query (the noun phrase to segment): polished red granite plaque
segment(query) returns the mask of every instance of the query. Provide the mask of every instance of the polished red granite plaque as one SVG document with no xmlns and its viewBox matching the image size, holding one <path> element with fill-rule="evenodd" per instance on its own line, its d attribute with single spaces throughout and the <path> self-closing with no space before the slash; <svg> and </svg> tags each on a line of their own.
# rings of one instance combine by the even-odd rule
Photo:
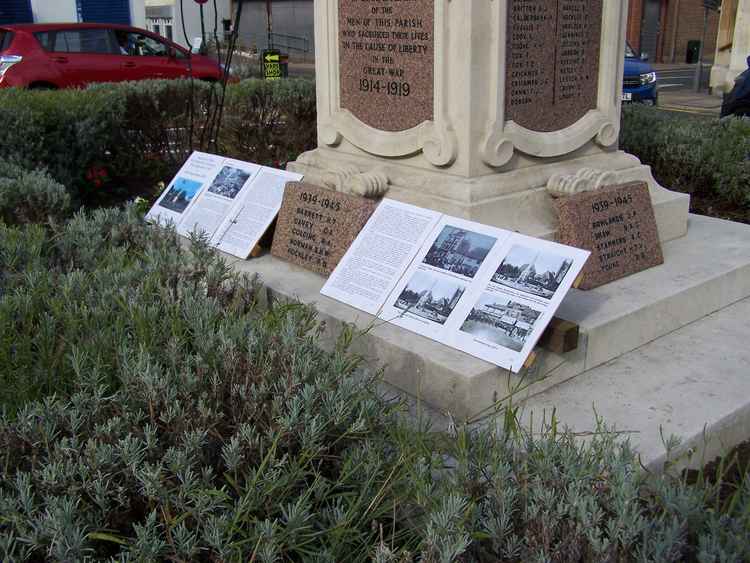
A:
<svg viewBox="0 0 750 563">
<path fill-rule="evenodd" d="M 326 276 L 331 273 L 361 230 L 377 206 L 375 201 L 306 183 L 290 182 L 286 186 L 274 236 L 271 253 L 275 256 Z"/>
<path fill-rule="evenodd" d="M 533 131 L 548 132 L 567 128 L 597 106 L 599 61 L 602 24 L 602 0 L 508 0 L 505 107 L 506 119 Z"/>
<path fill-rule="evenodd" d="M 582 279 L 578 289 L 592 289 L 612 281 L 663 263 L 664 260 L 649 190 L 646 182 L 631 182 L 607 187 L 594 191 L 561 198 L 555 201 L 560 220 L 558 237 L 560 243 L 592 251 L 581 275 Z"/>
<path fill-rule="evenodd" d="M 348 110 L 362 122 L 376 129 L 393 132 L 408 130 L 426 121 L 432 120 L 434 115 L 434 0 L 339 0 L 339 60 L 341 107 Z"/>
</svg>

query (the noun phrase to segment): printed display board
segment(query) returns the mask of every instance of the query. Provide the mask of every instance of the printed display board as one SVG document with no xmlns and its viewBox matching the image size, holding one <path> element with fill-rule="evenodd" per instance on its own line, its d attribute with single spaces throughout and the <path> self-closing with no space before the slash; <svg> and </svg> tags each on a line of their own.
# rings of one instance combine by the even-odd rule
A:
<svg viewBox="0 0 750 563">
<path fill-rule="evenodd" d="M 579 289 L 592 289 L 614 280 L 663 263 L 664 259 L 649 190 L 645 181 L 609 186 L 593 192 L 588 192 L 562 198 L 555 202 L 560 219 L 559 238 L 561 243 L 590 250 L 592 255 L 582 273 L 583 277 Z"/>
<path fill-rule="evenodd" d="M 350 111 L 365 124 L 383 131 L 405 131 L 434 118 L 434 0 L 384 0 L 376 2 L 369 0 L 339 0 L 339 65 L 341 96 L 341 107 Z"/>
<path fill-rule="evenodd" d="M 382 319 L 515 372 L 520 370 L 564 297 L 582 269 L 589 255 L 588 251 L 534 238 L 385 199 L 380 205 L 324 286 L 321 293 L 377 316 Z"/>
<path fill-rule="evenodd" d="M 548 132 L 563 129 L 578 121 L 588 111 L 597 107 L 599 62 L 602 22 L 602 0 L 508 0 L 506 64 L 506 119 L 533 131 Z"/>
<path fill-rule="evenodd" d="M 164 225 L 173 224 L 179 234 L 186 236 L 194 232 L 207 236 L 211 245 L 221 250 L 244 259 L 248 257 L 255 246 L 277 216 L 283 199 L 284 185 L 289 182 L 302 180 L 302 175 L 196 151 L 189 158 L 146 216 L 147 220 Z"/>
<path fill-rule="evenodd" d="M 589 257 L 590 252 L 461 219 L 389 199 L 377 202 L 300 182 L 302 175 L 195 151 L 147 214 L 147 219 L 162 224 L 174 224 L 179 234 L 202 233 L 212 246 L 245 259 L 279 214 L 271 254 L 323 274 L 331 274 L 320 293 L 365 311 L 384 320 L 518 373 Z M 601 201 L 590 203 L 591 210 L 604 207 L 623 207 L 623 216 L 639 209 L 637 196 L 596 192 Z M 637 216 L 629 214 L 627 232 L 637 238 Z M 615 224 L 619 219 L 596 219 Z"/>
</svg>

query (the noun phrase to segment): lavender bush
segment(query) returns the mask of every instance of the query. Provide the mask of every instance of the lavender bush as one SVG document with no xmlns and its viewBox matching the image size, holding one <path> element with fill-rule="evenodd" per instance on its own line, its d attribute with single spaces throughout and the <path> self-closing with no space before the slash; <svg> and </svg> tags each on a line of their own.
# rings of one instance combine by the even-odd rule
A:
<svg viewBox="0 0 750 563">
<path fill-rule="evenodd" d="M 0 558 L 5 561 L 216 561 L 541 562 L 664 561 L 739 562 L 749 560 L 750 481 L 746 479 L 727 495 L 721 483 L 688 485 L 683 479 L 645 474 L 630 448 L 604 427 L 585 444 L 552 421 L 532 434 L 517 425 L 509 410 L 502 431 L 461 427 L 446 435 L 408 418 L 399 403 L 384 401 L 376 389 L 377 375 L 346 349 L 354 334 L 346 330 L 333 350 L 323 350 L 317 341 L 321 328 L 312 309 L 298 304 L 269 302 L 259 281 L 239 276 L 199 237 L 184 245 L 174 232 L 145 225 L 135 208 L 55 215 L 60 191 L 44 176 L 29 176 L 39 180 L 35 222 L 8 221 L 8 207 L 0 209 Z"/>
</svg>

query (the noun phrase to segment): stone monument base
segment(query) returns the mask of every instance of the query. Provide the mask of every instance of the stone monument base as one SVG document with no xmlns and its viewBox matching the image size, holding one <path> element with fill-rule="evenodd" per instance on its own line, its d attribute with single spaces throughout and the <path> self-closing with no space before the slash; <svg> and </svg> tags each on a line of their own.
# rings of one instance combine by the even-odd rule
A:
<svg viewBox="0 0 750 563">
<path fill-rule="evenodd" d="M 268 255 L 247 261 L 232 261 L 236 269 L 251 275 L 258 273 L 270 299 L 291 299 L 315 305 L 326 326 L 322 344 L 333 345 L 345 322 L 353 324 L 359 331 L 353 342 L 354 351 L 362 355 L 373 368 L 383 367 L 386 382 L 442 413 L 450 412 L 456 420 L 478 419 L 510 400 L 550 408 L 558 401 L 571 420 L 594 422 L 594 408 L 606 421 L 630 421 L 629 410 L 657 413 L 649 418 L 649 445 L 655 461 L 661 451 L 657 444 L 659 423 L 677 423 L 683 415 L 701 426 L 704 422 L 732 420 L 727 429 L 750 424 L 750 397 L 740 390 L 741 410 L 734 400 L 727 400 L 725 413 L 720 399 L 708 401 L 701 395 L 686 397 L 669 382 L 688 379 L 697 385 L 709 372 L 742 379 L 747 386 L 746 365 L 728 353 L 723 338 L 714 323 L 706 330 L 700 328 L 708 315 L 721 311 L 721 316 L 747 323 L 746 318 L 735 318 L 734 304 L 750 296 L 750 226 L 690 214 L 688 235 L 664 244 L 665 263 L 590 291 L 571 290 L 558 312 L 559 317 L 580 324 L 579 348 L 561 356 L 540 349 L 537 361 L 523 373 L 515 374 L 384 321 L 319 294 L 326 278 Z M 576 404 L 588 406 L 585 415 L 569 408 L 566 389 L 580 389 Z M 737 391 L 716 385 L 712 396 L 737 398 Z M 669 402 L 674 396 L 678 404 L 689 403 L 691 412 L 670 411 Z M 638 367 L 618 371 L 617 382 L 612 381 L 612 368 L 623 363 Z M 675 336 L 685 329 L 697 334 L 682 339 Z M 617 400 L 623 393 L 638 405 Z M 651 348 L 659 350 L 659 357 L 648 355 Z M 746 330 L 738 340 L 744 343 L 748 335 Z M 728 325 L 723 331 L 742 330 Z M 736 354 L 747 354 L 742 345 Z"/>
<path fill-rule="evenodd" d="M 555 174 L 574 174 L 582 168 L 591 168 L 613 172 L 617 183 L 643 181 L 648 182 L 661 241 L 665 242 L 686 235 L 690 199 L 688 195 L 670 191 L 659 185 L 653 177 L 650 167 L 642 164 L 637 158 L 622 151 L 580 156 L 546 164 L 540 164 L 468 179 L 439 170 L 430 171 L 401 163 L 397 160 L 351 155 L 324 148 L 318 148 L 301 155 L 297 161 L 288 163 L 288 169 L 305 175 L 305 181 L 340 191 L 354 191 L 364 195 L 367 191 L 387 187 L 387 197 L 459 217 L 541 238 L 554 239 L 557 229 L 557 217 L 545 184 Z"/>
</svg>

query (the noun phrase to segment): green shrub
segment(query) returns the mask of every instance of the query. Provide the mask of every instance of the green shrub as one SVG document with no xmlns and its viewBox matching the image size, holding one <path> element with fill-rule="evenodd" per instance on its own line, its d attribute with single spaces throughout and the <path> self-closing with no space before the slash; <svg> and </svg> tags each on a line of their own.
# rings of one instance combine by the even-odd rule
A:
<svg viewBox="0 0 750 563">
<path fill-rule="evenodd" d="M 221 293 L 223 284 L 232 278 L 228 267 L 200 241 L 191 252 L 185 252 L 175 232 L 153 229 L 144 223 L 133 206 L 124 210 L 102 209 L 90 214 L 79 212 L 64 224 L 52 224 L 46 231 L 33 224 L 13 228 L 1 224 L 0 253 L 0 325 L 3 329 L 0 348 L 0 405 L 13 411 L 28 400 L 71 390 L 75 377 L 75 354 L 94 357 L 114 387 L 122 342 L 135 341 L 153 346 L 154 350 L 165 349 L 178 328 L 176 319 L 188 292 L 202 293 L 222 315 L 231 316 L 236 311 L 222 308 L 226 303 L 210 301 Z"/>
<path fill-rule="evenodd" d="M 237 561 L 512 561 L 745 561 L 750 555 L 746 534 L 750 521 L 750 479 L 730 495 L 722 482 L 691 487 L 676 479 L 646 475 L 628 446 L 603 427 L 585 444 L 553 423 L 528 433 L 518 427 L 509 411 L 504 430 L 460 428 L 450 434 L 433 433 L 400 417 L 401 404 L 385 402 L 376 391 L 376 381 L 345 348 L 352 336 L 348 331 L 330 353 L 318 347 L 319 326 L 311 309 L 295 304 L 259 306 L 260 286 L 235 273 L 199 238 L 184 246 L 174 232 L 146 226 L 133 208 L 79 213 L 65 220 L 65 194 L 49 178 L 0 162 L 0 175 L 13 182 L 21 213 L 12 214 L 13 202 L 0 207 L 11 218 L 0 227 L 0 558 L 13 561 L 128 560 Z"/>
<path fill-rule="evenodd" d="M 349 377 L 354 364 L 340 354 L 325 354 L 315 346 L 310 312 L 298 306 L 275 309 L 262 316 L 221 318 L 210 302 L 193 293 L 184 296 L 177 328 L 187 332 L 171 336 L 165 349 L 154 354 L 138 340 L 120 342 L 119 392 L 108 392 L 98 358 L 76 353 L 77 385 L 70 400 L 52 399 L 23 408 L 13 423 L 0 421 L 0 444 L 12 448 L 12 455 L 1 455 L 4 466 L 0 511 L 3 515 L 0 552 L 5 558 L 67 561 L 120 554 L 124 560 L 248 560 L 255 552 L 261 562 L 277 557 L 300 559 L 328 552 L 327 561 L 363 560 L 378 536 L 370 523 L 393 510 L 388 482 L 394 459 L 374 433 L 387 417 L 364 385 Z M 250 296 L 236 292 L 234 297 L 241 300 Z"/>
<path fill-rule="evenodd" d="M 202 81 L 172 80 L 152 80 L 92 86 L 88 91 L 117 96 L 123 108 L 109 142 L 110 156 L 107 162 L 115 177 L 133 182 L 154 183 L 159 180 L 166 181 L 174 175 L 193 150 L 208 150 L 208 139 L 201 139 L 200 132 L 206 129 L 208 116 L 204 112 L 209 97 L 216 96 L 215 90 L 220 90 L 219 85 L 210 85 Z"/>
<path fill-rule="evenodd" d="M 731 495 L 705 483 L 694 488 L 677 479 L 644 474 L 630 448 L 603 427 L 586 444 L 553 423 L 526 433 L 509 410 L 503 430 L 459 428 L 447 434 L 432 433 L 400 416 L 401 405 L 384 401 L 375 388 L 377 381 L 346 348 L 353 335 L 346 331 L 332 352 L 318 347 L 319 326 L 311 308 L 279 303 L 261 306 L 263 293 L 254 281 L 237 275 L 200 238 L 185 246 L 172 231 L 149 227 L 130 209 L 79 213 L 64 223 L 0 225 L 0 559 L 14 561 L 116 560 L 121 561 L 377 561 L 381 562 L 678 561 L 745 561 L 750 555 L 746 534 L 750 521 L 750 479 Z"/>
<path fill-rule="evenodd" d="M 66 186 L 76 202 L 91 204 L 110 203 L 115 198 L 125 199 L 134 195 L 149 195 L 158 181 L 169 181 L 193 150 L 209 151 L 263 164 L 280 166 L 304 151 L 314 147 L 316 140 L 315 88 L 313 81 L 296 79 L 269 82 L 252 79 L 228 87 L 223 118 L 224 127 L 214 136 L 223 91 L 220 85 L 186 81 L 148 81 L 97 85 L 88 89 L 41 92 L 12 89 L 0 90 L 0 156 L 29 169 L 45 168 L 54 179 Z"/>
<path fill-rule="evenodd" d="M 315 148 L 317 140 L 315 83 L 305 79 L 292 79 L 269 81 L 249 79 L 229 88 L 227 93 L 224 126 L 221 136 L 221 145 L 226 154 L 247 160 L 247 155 L 253 155 L 253 161 L 263 164 L 283 167 L 288 161 L 296 159 L 300 153 Z"/>
<path fill-rule="evenodd" d="M 369 383 L 352 377 L 356 364 L 341 351 L 325 354 L 316 345 L 313 319 L 308 310 L 295 306 L 276 308 L 242 326 L 223 325 L 204 347 L 187 353 L 174 341 L 161 360 L 129 343 L 122 344 L 119 392 L 107 392 L 96 359 L 77 355 L 78 380 L 72 397 L 28 404 L 13 421 L 0 419 L 0 514 L 0 553 L 5 559 L 59 561 L 115 558 L 122 561 L 379 561 L 383 562 L 676 561 L 746 561 L 750 554 L 746 536 L 750 490 L 747 481 L 726 506 L 717 506 L 713 489 L 690 487 L 668 477 L 651 477 L 642 472 L 633 453 L 604 431 L 583 446 L 575 435 L 547 426 L 536 434 L 459 431 L 441 439 L 407 426 L 377 397 Z M 190 300 L 197 312 L 183 312 L 196 331 L 205 330 L 203 307 Z M 246 335 L 242 345 L 231 335 L 232 330 Z"/>
<path fill-rule="evenodd" d="M 45 168 L 53 178 L 67 187 L 75 198 L 93 189 L 91 178 L 86 178 L 91 168 L 106 161 L 112 132 L 116 128 L 123 109 L 120 99 L 116 96 L 98 92 L 75 90 L 51 91 L 33 91 L 14 89 L 0 89 L 0 157 L 30 169 Z"/>
<path fill-rule="evenodd" d="M 750 205 L 750 121 L 738 119 L 720 120 L 703 117 L 662 111 L 658 109 L 634 105 L 623 108 L 620 144 L 622 149 L 635 155 L 645 164 L 650 165 L 657 180 L 668 188 L 704 196 L 710 196 L 739 205 Z"/>
<path fill-rule="evenodd" d="M 602 423 L 586 442 L 568 430 L 559 430 L 555 419 L 533 429 L 521 429 L 507 412 L 504 431 L 494 427 L 474 431 L 462 428 L 444 440 L 443 446 L 413 469 L 409 479 L 412 502 L 427 516 L 421 521 L 420 548 L 429 561 L 529 562 L 678 561 L 745 561 L 750 555 L 750 545 L 746 540 L 746 528 L 750 523 L 750 480 L 745 479 L 739 490 L 724 503 L 717 502 L 717 487 L 693 487 L 666 475 L 649 475 L 642 470 L 633 451 Z M 399 553 L 386 549 L 382 561 L 397 562 Z"/>
<path fill-rule="evenodd" d="M 39 170 L 31 172 L 0 159 L 0 221 L 10 224 L 41 223 L 50 220 L 59 220 L 68 216 L 71 208 L 70 198 L 64 186 L 56 182 L 47 174 Z"/>
<path fill-rule="evenodd" d="M 0 559 L 70 561 L 118 554 L 135 559 L 248 560 L 254 551 L 266 562 L 275 552 L 296 559 L 328 551 L 330 561 L 365 558 L 380 532 L 370 524 L 392 510 L 393 451 L 383 442 L 390 409 L 375 398 L 369 380 L 351 377 L 358 362 L 342 352 L 324 353 L 316 344 L 317 327 L 312 311 L 302 306 L 278 306 L 264 312 L 255 307 L 257 285 L 237 276 L 200 240 L 184 250 L 173 232 L 146 227 L 131 211 L 99 210 L 88 216 L 81 213 L 51 233 L 31 225 L 4 228 L 0 242 L 3 275 L 0 291 L 0 400 L 7 411 L 0 423 L 0 448 L 8 447 L 10 455 L 0 454 Z"/>
</svg>

